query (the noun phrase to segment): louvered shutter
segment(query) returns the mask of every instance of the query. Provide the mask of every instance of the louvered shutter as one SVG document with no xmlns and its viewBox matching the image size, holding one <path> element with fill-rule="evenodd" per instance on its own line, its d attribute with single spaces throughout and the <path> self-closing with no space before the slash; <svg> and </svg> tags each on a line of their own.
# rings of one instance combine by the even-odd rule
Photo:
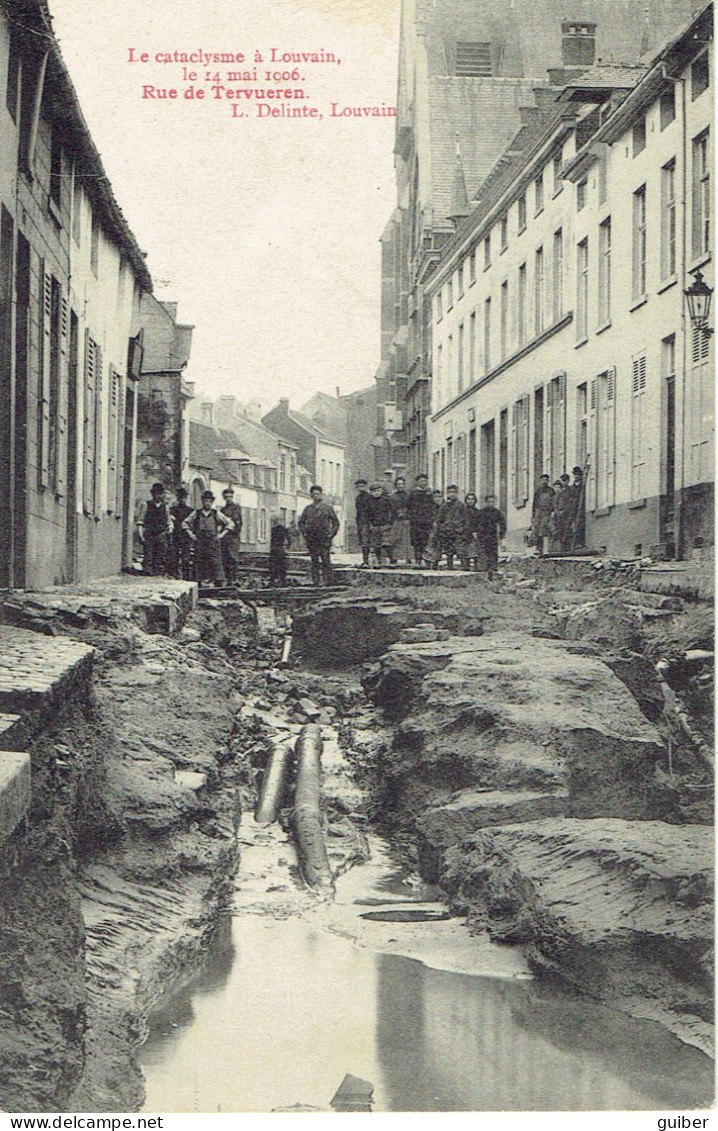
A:
<svg viewBox="0 0 718 1131">
<path fill-rule="evenodd" d="M 528 499 L 529 493 L 529 397 L 525 396 L 522 401 L 523 407 L 521 424 L 522 438 L 522 462 L 521 497 L 524 502 Z"/>
<path fill-rule="evenodd" d="M 67 444 L 68 438 L 68 391 L 69 369 L 69 307 L 67 299 L 63 296 L 60 302 L 60 349 L 57 396 L 57 426 L 55 484 L 56 494 L 61 497 L 66 494 L 66 472 L 68 456 Z"/>
<path fill-rule="evenodd" d="M 588 410 L 589 464 L 588 479 L 586 491 L 587 508 L 595 511 L 597 504 L 598 446 L 597 386 L 597 380 L 590 381 Z M 590 458 L 590 452 L 596 453 Z"/>
<path fill-rule="evenodd" d="M 95 342 L 95 408 L 94 431 L 94 501 L 93 512 L 95 517 L 99 517 L 101 509 L 102 475 L 102 451 L 104 415 L 103 411 L 104 403 L 104 380 L 102 354 L 101 347 Z"/>
<path fill-rule="evenodd" d="M 39 389 L 38 422 L 38 457 L 39 487 L 43 489 L 48 487 L 50 482 L 50 454 L 51 342 L 52 302 L 52 277 L 46 270 L 42 260 L 41 271 L 40 335 L 41 341 L 41 359 Z"/>
<path fill-rule="evenodd" d="M 126 400 L 125 379 L 122 375 L 118 375 L 117 416 L 117 443 L 115 496 L 116 500 L 116 513 L 121 516 L 123 507 L 124 495 L 124 468 L 125 418 L 125 406 Z"/>
<path fill-rule="evenodd" d="M 543 426 L 543 450 L 544 456 L 542 470 L 552 474 L 552 470 L 554 455 L 554 382 L 550 381 L 545 387 L 545 406 Z"/>
<path fill-rule="evenodd" d="M 643 443 L 643 395 L 646 385 L 646 357 L 643 355 L 632 360 L 632 396 L 631 415 L 632 437 L 631 449 L 632 453 L 632 499 L 638 499 L 643 497 L 643 466 L 644 462 Z"/>
<path fill-rule="evenodd" d="M 96 406 L 95 383 L 95 344 L 89 334 L 89 330 L 85 330 L 84 369 L 84 410 L 83 433 L 83 510 L 86 515 L 92 515 L 94 511 L 95 476 L 94 471 L 95 436 L 95 412 Z"/>
<path fill-rule="evenodd" d="M 109 409 L 107 455 L 107 513 L 114 513 L 116 508 L 117 482 L 117 456 L 118 438 L 117 434 L 118 418 L 119 376 L 113 366 L 110 366 L 109 375 Z"/>
<path fill-rule="evenodd" d="M 515 505 L 519 503 L 518 492 L 519 475 L 518 472 L 519 454 L 518 449 L 518 401 L 512 407 L 511 446 L 510 473 L 511 495 Z"/>
<path fill-rule="evenodd" d="M 616 373 L 615 368 L 607 371 L 605 378 L 605 426 L 604 430 L 605 472 L 605 505 L 610 506 L 615 503 L 615 425 L 616 385 Z"/>
<path fill-rule="evenodd" d="M 557 396 L 558 400 L 557 413 L 558 435 L 555 473 L 558 477 L 564 472 L 566 464 L 566 416 L 567 408 L 566 399 L 566 375 L 562 374 L 557 379 Z"/>
</svg>

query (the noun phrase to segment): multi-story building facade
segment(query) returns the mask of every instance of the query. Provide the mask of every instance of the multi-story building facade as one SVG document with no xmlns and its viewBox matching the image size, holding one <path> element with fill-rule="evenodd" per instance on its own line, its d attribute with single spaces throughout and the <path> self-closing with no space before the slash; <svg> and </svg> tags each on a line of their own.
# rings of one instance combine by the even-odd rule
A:
<svg viewBox="0 0 718 1131">
<path fill-rule="evenodd" d="M 152 286 L 143 256 L 115 200 L 54 38 L 47 5 L 41 0 L 5 4 L 0 14 L 0 393 L 0 489 L 5 515 L 0 527 L 0 585 L 36 586 L 117 572 L 131 560 L 136 418 L 136 383 L 140 373 L 139 301 Z"/>
<path fill-rule="evenodd" d="M 151 293 L 141 296 L 140 311 L 143 349 L 142 372 L 139 386 L 137 432 L 136 499 L 138 503 L 148 499 L 151 484 L 159 480 L 172 492 L 187 482 L 189 471 L 189 415 L 188 406 L 194 395 L 194 385 L 185 379 L 184 372 L 189 360 L 193 326 L 176 322 L 177 304 L 157 301 Z"/>
<path fill-rule="evenodd" d="M 586 468 L 586 540 L 589 547 L 626 558 L 650 552 L 680 556 L 713 539 L 713 422 L 712 337 L 690 323 L 684 293 L 697 267 L 713 287 L 710 206 L 712 102 L 712 8 L 710 4 L 639 66 L 598 65 L 573 78 L 529 133 L 515 139 L 486 182 L 480 204 L 454 235 L 427 289 L 432 304 L 433 340 L 430 446 L 435 483 L 496 494 L 508 520 L 507 545 L 518 546 L 530 522 L 532 496 L 542 472 L 554 478 L 578 465 Z"/>
<path fill-rule="evenodd" d="M 389 468 L 413 475 L 430 464 L 425 440 L 430 404 L 432 318 L 425 292 L 446 243 L 471 210 L 477 193 L 508 141 L 521 126 L 530 128 L 543 103 L 535 104 L 533 90 L 538 85 L 546 86 L 546 73 L 563 57 L 564 68 L 580 70 L 595 58 L 634 61 L 637 55 L 662 39 L 677 22 L 691 14 L 691 0 L 647 0 L 636 19 L 636 5 L 629 0 L 582 0 L 576 21 L 561 0 L 403 0 L 395 144 L 397 206 L 382 236 L 381 359 L 377 373 L 378 409 L 375 474 Z M 550 75 L 548 86 L 566 82 L 566 74 Z"/>
</svg>

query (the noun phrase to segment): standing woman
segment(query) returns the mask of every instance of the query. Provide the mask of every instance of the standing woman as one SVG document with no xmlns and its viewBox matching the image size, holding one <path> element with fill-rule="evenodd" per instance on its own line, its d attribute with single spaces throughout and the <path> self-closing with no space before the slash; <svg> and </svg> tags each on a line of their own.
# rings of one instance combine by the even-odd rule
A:
<svg viewBox="0 0 718 1131">
<path fill-rule="evenodd" d="M 406 490 L 406 482 L 404 477 L 397 477 L 395 481 L 395 489 L 390 496 L 394 514 L 394 519 L 392 527 L 392 545 L 393 557 L 395 561 L 403 560 L 407 565 L 411 565 L 410 523 L 408 512 L 408 494 Z"/>
</svg>

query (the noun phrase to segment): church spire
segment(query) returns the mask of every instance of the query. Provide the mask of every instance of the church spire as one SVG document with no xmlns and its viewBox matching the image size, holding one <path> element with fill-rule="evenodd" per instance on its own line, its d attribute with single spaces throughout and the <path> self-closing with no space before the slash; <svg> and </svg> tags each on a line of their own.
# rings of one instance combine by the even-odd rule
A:
<svg viewBox="0 0 718 1131">
<path fill-rule="evenodd" d="M 461 151 L 458 134 L 456 134 L 456 151 L 451 203 L 449 217 L 457 227 L 461 220 L 467 216 L 470 210 L 466 187 Z"/>
</svg>

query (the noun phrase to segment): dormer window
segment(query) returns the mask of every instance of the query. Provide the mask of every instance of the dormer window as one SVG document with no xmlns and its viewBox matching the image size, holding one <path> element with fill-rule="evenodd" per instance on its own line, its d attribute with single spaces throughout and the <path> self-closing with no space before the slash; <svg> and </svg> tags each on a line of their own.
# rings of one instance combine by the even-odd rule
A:
<svg viewBox="0 0 718 1131">
<path fill-rule="evenodd" d="M 491 44 L 486 42 L 464 41 L 456 41 L 456 75 L 463 77 L 492 77 Z"/>
</svg>

